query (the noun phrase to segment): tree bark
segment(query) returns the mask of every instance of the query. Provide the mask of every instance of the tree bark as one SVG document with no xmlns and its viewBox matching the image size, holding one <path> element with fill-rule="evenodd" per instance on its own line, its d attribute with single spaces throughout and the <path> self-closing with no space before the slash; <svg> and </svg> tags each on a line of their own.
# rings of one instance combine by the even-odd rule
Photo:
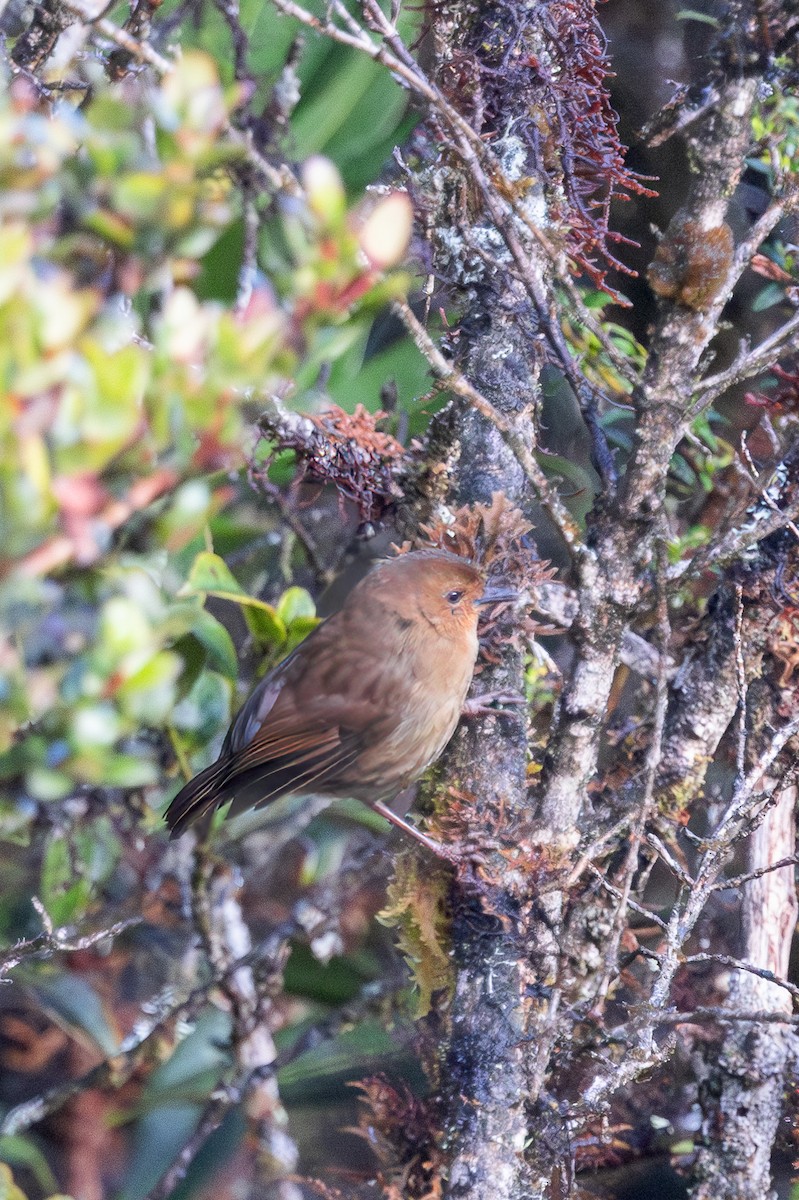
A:
<svg viewBox="0 0 799 1200">
<path fill-rule="evenodd" d="M 732 1021 L 724 1030 L 719 1053 L 716 1045 L 704 1065 L 701 1093 L 704 1107 L 703 1142 L 694 1171 L 693 1200 L 776 1200 L 777 1193 L 772 1188 L 772 1154 L 799 1046 L 795 1027 L 768 1022 Z M 776 787 L 776 801 L 750 836 L 746 856 L 746 873 L 767 872 L 741 885 L 739 943 L 734 949 L 738 959 L 753 968 L 786 979 L 798 911 L 794 867 L 789 865 L 772 871 L 769 867 L 796 854 L 796 786 Z M 766 1012 L 791 1014 L 793 1009 L 790 991 L 748 970 L 731 968 L 726 1007 L 730 1014 Z M 773 723 L 779 723 L 771 687 L 763 680 L 753 685 L 754 703 L 750 704 L 749 721 L 761 727 L 754 746 L 762 746 Z M 765 778 L 764 788 L 778 782 Z"/>
<path fill-rule="evenodd" d="M 513 715 L 488 715 L 462 724 L 446 756 L 445 776 L 468 793 L 469 836 L 479 845 L 485 830 L 484 872 L 493 882 L 488 912 L 471 891 L 455 884 L 451 893 L 452 943 L 457 975 L 447 1014 L 449 1039 L 439 1073 L 444 1097 L 443 1143 L 449 1156 L 448 1195 L 464 1200 L 520 1200 L 531 1195 L 531 1178 L 523 1156 L 528 1135 L 529 1051 L 526 1041 L 531 995 L 540 967 L 526 945 L 525 877 L 490 841 L 503 813 L 503 838 L 522 828 L 528 815 L 527 744 L 524 721 Z M 528 499 L 518 463 L 495 428 L 465 405 L 454 401 L 436 422 L 431 444 L 454 465 L 455 504 L 488 502 L 499 491 L 518 506 Z M 467 366 L 468 376 L 497 409 L 514 421 L 523 420 L 537 389 L 538 365 L 528 349 L 519 349 L 515 324 L 498 316 L 473 341 Z M 520 649 L 509 648 L 498 665 L 485 668 L 479 676 L 477 691 L 523 692 L 524 664 Z"/>
</svg>

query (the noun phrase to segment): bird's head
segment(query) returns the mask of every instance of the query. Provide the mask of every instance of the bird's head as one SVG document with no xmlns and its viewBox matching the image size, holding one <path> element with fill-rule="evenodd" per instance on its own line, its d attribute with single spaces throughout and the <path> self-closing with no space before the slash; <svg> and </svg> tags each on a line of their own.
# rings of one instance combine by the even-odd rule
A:
<svg viewBox="0 0 799 1200">
<path fill-rule="evenodd" d="M 506 589 L 487 587 L 483 574 L 473 563 L 443 550 L 423 550 L 405 554 L 385 562 L 378 568 L 384 598 L 391 598 L 391 606 L 401 618 L 420 620 L 443 636 L 455 639 L 465 636 L 475 638 L 481 605 L 515 598 L 515 594 Z"/>
</svg>

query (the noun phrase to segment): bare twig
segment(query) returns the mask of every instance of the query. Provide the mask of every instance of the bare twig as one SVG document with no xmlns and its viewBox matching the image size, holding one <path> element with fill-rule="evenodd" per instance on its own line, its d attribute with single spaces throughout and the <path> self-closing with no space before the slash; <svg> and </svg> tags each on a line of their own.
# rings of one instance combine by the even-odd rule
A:
<svg viewBox="0 0 799 1200">
<path fill-rule="evenodd" d="M 510 189 L 500 190 L 491 180 L 504 178 L 499 159 L 478 133 L 426 75 L 407 50 L 396 28 L 384 14 L 375 0 L 365 0 L 365 9 L 384 42 L 375 42 L 342 6 L 332 6 L 348 28 L 343 29 L 331 21 L 318 18 L 293 0 L 273 0 L 280 10 L 335 41 L 357 49 L 386 66 L 423 99 L 450 129 L 457 150 L 471 178 L 479 189 L 488 214 L 504 241 L 519 277 L 540 320 L 542 330 L 554 351 L 573 390 L 591 438 L 596 466 L 605 483 L 615 485 L 615 466 L 597 413 L 594 391 L 580 373 L 558 323 L 544 280 L 547 262 L 562 272 L 562 256 L 554 251 L 545 237 L 534 225 Z M 539 250 L 534 252 L 529 240 L 530 234 Z"/>
<path fill-rule="evenodd" d="M 726 879 L 719 880 L 714 885 L 713 890 L 737 889 L 742 885 L 752 880 L 758 879 L 774 871 L 780 870 L 786 867 L 799 865 L 799 855 L 789 855 L 775 862 L 761 867 L 755 870 Z"/>
<path fill-rule="evenodd" d="M 152 66 L 161 74 L 165 74 L 173 69 L 174 64 L 162 56 L 147 42 L 138 40 L 125 30 L 115 25 L 104 16 L 94 17 L 79 0 L 62 0 L 64 7 L 72 12 L 84 23 L 91 26 L 128 53 L 140 61 Z"/>
<path fill-rule="evenodd" d="M 688 1024 L 699 1021 L 710 1021 L 726 1024 L 749 1023 L 755 1026 L 763 1024 L 782 1024 L 792 1026 L 799 1026 L 799 1014 L 789 1014 L 784 1012 L 756 1011 L 736 1011 L 718 1006 L 701 1006 L 686 1012 L 667 1011 L 652 1012 L 650 1019 L 657 1025 L 673 1025 Z"/>
<path fill-rule="evenodd" d="M 60 1085 L 11 1109 L 0 1122 L 0 1136 L 23 1132 L 59 1109 L 74 1096 L 88 1089 L 121 1087 L 131 1077 L 154 1039 L 164 1036 L 176 1020 L 191 1021 L 208 1005 L 210 994 L 237 971 L 255 964 L 262 958 L 270 959 L 299 928 L 292 920 L 272 931 L 269 936 L 246 953 L 235 959 L 226 967 L 221 977 L 213 978 L 194 988 L 181 1000 L 172 1003 L 171 996 L 164 996 L 164 1008 L 156 1004 L 157 1013 L 139 1025 L 130 1037 L 123 1042 L 116 1053 L 80 1077 L 64 1085 Z"/>
<path fill-rule="evenodd" d="M 270 1027 L 273 1018 L 271 997 L 267 989 L 257 985 L 251 966 L 245 965 L 229 969 L 236 959 L 241 960 L 252 951 L 250 935 L 242 914 L 238 898 L 239 887 L 228 869 L 217 869 L 204 843 L 197 846 L 192 885 L 192 902 L 195 924 L 215 977 L 230 1009 L 232 1021 L 231 1046 L 236 1068 L 235 1077 L 227 1090 L 209 1102 L 205 1117 L 211 1133 L 230 1106 L 245 1097 L 252 1101 L 249 1109 L 257 1114 L 256 1131 L 273 1179 L 280 1182 L 281 1200 L 300 1200 L 299 1190 L 285 1180 L 296 1165 L 297 1151 L 285 1128 L 287 1120 L 280 1099 L 274 1074 L 274 1065 L 277 1055 Z M 186 1147 L 168 1172 L 173 1186 L 182 1179 L 201 1142 L 196 1143 L 188 1154 Z M 281 977 L 283 964 L 288 951 L 285 942 L 277 947 L 269 966 L 270 986 Z M 167 1195 L 168 1190 L 155 1192 L 152 1200 Z"/>
<path fill-rule="evenodd" d="M 605 967 L 596 991 L 597 1002 L 603 1006 L 612 981 L 618 970 L 619 948 L 626 924 L 626 911 L 639 861 L 641 845 L 645 829 L 653 810 L 656 778 L 663 750 L 663 737 L 668 697 L 667 655 L 671 639 L 671 632 L 665 583 L 663 556 L 664 549 L 662 545 L 657 564 L 657 625 L 660 656 L 660 667 L 657 681 L 653 728 L 646 759 L 644 788 L 630 835 L 630 842 L 622 871 L 623 881 L 617 909 L 605 951 Z"/>
<path fill-rule="evenodd" d="M 591 861 L 604 847 L 613 845 L 621 833 L 630 826 L 635 819 L 635 813 L 629 812 L 595 838 L 583 852 L 573 867 L 565 882 L 565 887 L 570 890 L 589 867 L 599 874 L 599 868 Z"/>
<path fill-rule="evenodd" d="M 444 387 L 465 399 L 498 430 L 515 455 L 523 471 L 534 488 L 543 507 L 552 519 L 571 550 L 583 550 L 581 530 L 532 454 L 521 432 L 480 393 L 443 355 L 405 302 L 397 300 L 392 307 L 405 325 L 420 351 L 425 357 Z"/>
<path fill-rule="evenodd" d="M 745 773 L 747 737 L 747 679 L 744 659 L 743 636 L 743 612 L 742 585 L 735 584 L 735 616 L 734 637 L 735 659 L 739 701 L 738 712 L 739 721 L 736 742 L 736 781 L 742 780 Z"/>
<path fill-rule="evenodd" d="M 799 732 L 799 716 L 795 718 L 773 734 L 770 742 L 759 757 L 757 762 L 737 785 L 727 809 L 711 837 L 706 839 L 709 849 L 704 861 L 700 866 L 697 876 L 705 886 L 705 876 L 720 870 L 719 856 L 725 853 L 750 825 L 754 815 L 751 811 L 753 803 L 765 806 L 773 796 L 778 784 L 776 780 L 761 793 L 756 792 L 758 783 L 768 772 L 778 756 L 787 745 Z M 786 786 L 784 777 L 779 782 L 780 787 Z"/>
<path fill-rule="evenodd" d="M 712 953 L 694 953 L 684 959 L 685 964 L 714 962 L 720 965 L 747 972 L 788 991 L 794 999 L 799 1001 L 799 987 L 787 980 L 778 976 L 772 971 L 757 966 L 726 954 Z"/>
<path fill-rule="evenodd" d="M 143 917 L 132 917 L 120 921 L 109 927 L 81 936 L 73 936 L 65 930 L 50 928 L 38 936 L 19 942 L 8 951 L 0 954 L 0 983 L 3 976 L 25 961 L 30 961 L 47 959 L 58 953 L 68 953 L 86 950 L 108 940 L 113 940 L 123 932 L 142 923 Z"/>
<path fill-rule="evenodd" d="M 744 524 L 715 536 L 696 554 L 671 566 L 668 573 L 670 581 L 686 579 L 700 574 L 711 567 L 727 566 L 739 558 L 749 549 L 783 528 L 794 526 L 799 517 L 799 495 L 795 500 L 782 511 L 773 504 L 765 504 L 772 510 L 767 514 L 759 513 L 756 520 L 749 520 Z"/>
<path fill-rule="evenodd" d="M 798 311 L 753 350 L 743 347 L 742 351 L 730 367 L 723 371 L 699 381 L 695 388 L 700 397 L 692 411 L 692 417 L 697 416 L 731 387 L 766 371 L 775 364 L 782 351 L 787 348 L 799 326 L 799 313 Z"/>
<path fill-rule="evenodd" d="M 691 878 L 662 841 L 654 832 L 648 832 L 646 841 L 656 852 L 658 856 L 666 865 L 682 885 L 690 888 L 694 886 L 695 880 Z"/>
<path fill-rule="evenodd" d="M 629 888 L 623 891 L 613 885 L 607 878 L 593 863 L 589 863 L 586 868 L 597 880 L 601 887 L 618 902 L 620 909 L 625 907 L 643 916 L 663 930 L 667 928 L 666 924 L 660 916 L 631 898 L 629 892 Z"/>
<path fill-rule="evenodd" d="M 186 1176 L 189 1167 L 199 1151 L 213 1132 L 218 1128 L 227 1112 L 242 1099 L 238 1090 L 229 1086 L 222 1086 L 207 1102 L 196 1128 L 187 1140 L 173 1163 L 146 1195 L 145 1200 L 167 1200 Z"/>
</svg>

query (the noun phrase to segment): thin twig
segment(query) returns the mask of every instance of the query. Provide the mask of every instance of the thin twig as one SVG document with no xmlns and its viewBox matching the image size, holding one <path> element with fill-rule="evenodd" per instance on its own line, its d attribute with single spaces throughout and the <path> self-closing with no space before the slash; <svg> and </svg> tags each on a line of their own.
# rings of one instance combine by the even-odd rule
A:
<svg viewBox="0 0 799 1200">
<path fill-rule="evenodd" d="M 698 1021 L 709 1020 L 721 1023 L 751 1023 L 755 1025 L 770 1023 L 792 1025 L 799 1025 L 799 1014 L 790 1014 L 766 1011 L 744 1012 L 736 1012 L 719 1007 L 701 1006 L 686 1012 L 666 1011 L 652 1011 L 650 1019 L 656 1024 L 688 1024 Z"/>
<path fill-rule="evenodd" d="M 746 431 L 741 433 L 741 453 L 748 467 L 752 480 L 758 488 L 759 494 L 764 506 L 774 513 L 785 516 L 770 494 L 768 487 L 760 486 L 758 472 L 750 454 L 747 442 Z M 791 519 L 785 519 L 785 527 L 789 528 L 799 543 L 799 529 Z"/>
<path fill-rule="evenodd" d="M 78 0 L 64 0 L 65 6 L 82 21 L 135 57 L 151 66 L 162 76 L 174 71 L 175 63 L 158 54 L 148 42 L 135 39 L 125 30 L 115 25 L 104 16 L 94 18 Z M 264 156 L 255 145 L 250 131 L 244 132 L 229 123 L 224 128 L 224 133 L 232 143 L 238 146 L 247 160 L 274 192 L 282 192 L 294 197 L 301 197 L 305 194 L 296 176 L 286 163 L 275 168 Z"/>
<path fill-rule="evenodd" d="M 758 796 L 756 792 L 757 783 L 769 772 L 769 768 L 791 739 L 799 733 L 799 715 L 774 734 L 767 748 L 759 757 L 756 763 L 736 787 L 727 809 L 711 838 L 705 840 L 715 854 L 731 845 L 733 838 L 741 831 L 741 824 L 747 816 L 751 816 L 748 810 L 753 799 L 766 804 L 777 787 L 777 783 Z M 778 784 L 781 788 L 785 783 L 784 779 Z"/>
<path fill-rule="evenodd" d="M 17 1134 L 31 1127 L 59 1109 L 74 1096 L 90 1089 L 121 1087 L 133 1074 L 152 1041 L 163 1036 L 176 1020 L 192 1021 L 208 1003 L 210 994 L 238 970 L 274 956 L 299 928 L 294 921 L 287 921 L 271 932 L 268 937 L 249 951 L 230 962 L 223 974 L 195 987 L 181 1000 L 171 1005 L 144 1025 L 139 1025 L 132 1035 L 121 1044 L 117 1052 L 81 1076 L 65 1085 L 60 1085 L 11 1109 L 0 1122 L 0 1136 Z"/>
<path fill-rule="evenodd" d="M 724 567 L 738 559 L 749 549 L 783 528 L 790 527 L 799 520 L 799 495 L 784 511 L 770 504 L 771 512 L 753 521 L 716 536 L 691 558 L 672 565 L 668 571 L 669 582 L 674 582 L 698 575 L 712 567 Z"/>
<path fill-rule="evenodd" d="M 713 890 L 720 890 L 735 889 L 746 883 L 760 878 L 772 872 L 786 867 L 799 865 L 799 855 L 789 855 L 776 862 L 765 865 L 757 869 L 731 878 L 718 881 L 713 885 Z"/>
<path fill-rule="evenodd" d="M 659 915 L 630 898 L 629 892 L 626 894 L 612 884 L 603 873 L 590 862 L 587 868 L 605 890 L 619 902 L 635 912 L 645 917 L 662 929 L 666 930 L 666 924 Z"/>
<path fill-rule="evenodd" d="M 540 232 L 534 226 L 516 197 L 502 195 L 491 180 L 503 177 L 502 167 L 497 157 L 471 125 L 425 74 L 407 50 L 396 28 L 383 13 L 376 0 L 365 0 L 365 8 L 384 43 L 376 43 L 346 10 L 342 17 L 349 28 L 342 29 L 331 21 L 323 21 L 293 0 L 274 0 L 277 8 L 335 41 L 357 49 L 386 66 L 429 104 L 435 112 L 449 127 L 454 139 L 453 148 L 457 150 L 472 180 L 480 190 L 487 211 L 504 241 L 541 323 L 542 328 L 573 390 L 591 438 L 596 466 L 606 484 L 615 486 L 615 467 L 597 411 L 592 389 L 579 371 L 561 330 L 544 282 L 544 251 L 550 264 L 559 263 L 560 259 Z M 520 228 L 533 235 L 533 241 L 543 252 L 533 256 L 531 244 L 521 241 Z"/>
<path fill-rule="evenodd" d="M 695 389 L 700 397 L 691 415 L 692 419 L 732 386 L 764 372 L 776 362 L 780 354 L 799 327 L 799 312 L 798 311 L 753 350 L 746 349 L 744 353 L 738 356 L 731 366 L 723 371 L 699 381 Z"/>
<path fill-rule="evenodd" d="M 602 848 L 616 841 L 617 837 L 635 820 L 635 812 L 628 812 L 608 829 L 599 834 L 590 844 L 575 864 L 565 882 L 564 886 L 566 890 L 570 890 L 581 877 L 585 870 L 591 867 L 598 871 L 596 865 L 592 860 Z"/>
<path fill-rule="evenodd" d="M 47 959 L 58 953 L 70 953 L 86 950 L 108 939 L 112 940 L 128 929 L 140 925 L 143 921 L 143 917 L 137 916 L 122 920 L 109 927 L 79 937 L 71 936 L 63 929 L 49 929 L 37 936 L 17 943 L 9 950 L 0 955 L 0 978 L 23 962 Z"/>
<path fill-rule="evenodd" d="M 218 1125 L 227 1110 L 236 1100 L 257 1092 L 257 1099 L 251 1109 L 258 1114 L 255 1131 L 273 1180 L 284 1179 L 296 1166 L 297 1150 L 285 1130 L 286 1120 L 274 1076 L 274 1066 L 277 1055 L 271 1030 L 274 1017 L 270 990 L 282 976 L 286 944 L 278 944 L 269 965 L 268 980 L 257 983 L 251 966 L 240 966 L 228 974 L 232 960 L 252 950 L 250 933 L 242 914 L 238 893 L 240 888 L 228 868 L 218 868 L 204 843 L 197 845 L 192 882 L 192 906 L 194 921 L 211 968 L 231 1013 L 231 1051 L 234 1063 L 234 1076 L 227 1091 L 216 1100 L 212 1099 L 206 1111 L 209 1134 Z M 173 1187 L 182 1180 L 201 1143 L 193 1140 L 165 1174 L 171 1178 Z M 292 1185 L 284 1184 L 285 1200 L 300 1200 L 300 1194 Z M 166 1189 L 153 1192 L 152 1200 L 159 1200 L 170 1193 Z"/>
<path fill-rule="evenodd" d="M 743 645 L 743 590 L 741 584 L 735 584 L 735 617 L 733 637 L 738 695 L 738 727 L 736 741 L 736 784 L 744 778 L 746 766 L 747 728 L 747 696 L 748 692 Z"/>
<path fill-rule="evenodd" d="M 526 476 L 535 489 L 542 507 L 547 511 L 569 547 L 576 551 L 583 548 L 582 535 L 578 525 L 535 459 L 521 434 L 505 416 L 465 378 L 459 370 L 446 359 L 405 301 L 395 301 L 392 308 L 399 317 L 438 378 L 447 389 L 467 400 L 477 411 L 494 425 L 513 452 Z"/>
<path fill-rule="evenodd" d="M 799 1001 L 799 986 L 778 976 L 773 972 L 765 968 L 760 968 L 745 961 L 726 954 L 708 953 L 695 953 L 683 959 L 686 964 L 711 962 L 749 973 L 776 985 L 789 992 L 795 1000 Z"/>
<path fill-rule="evenodd" d="M 256 190 L 249 172 L 241 182 L 244 235 L 244 242 L 241 266 L 239 270 L 234 311 L 239 314 L 245 313 L 252 296 L 258 269 L 257 260 L 260 221 L 256 201 Z"/>
<path fill-rule="evenodd" d="M 95 17 L 77 0 L 62 0 L 65 7 L 72 12 L 84 23 L 91 26 L 114 43 L 139 60 L 152 66 L 161 74 L 169 73 L 174 67 L 174 63 L 161 56 L 148 42 L 138 40 L 125 30 L 115 25 L 104 16 Z"/>
<path fill-rule="evenodd" d="M 656 852 L 658 856 L 675 876 L 683 886 L 693 887 L 695 882 L 674 857 L 659 837 L 653 832 L 648 832 L 647 837 L 647 842 Z"/>
<path fill-rule="evenodd" d="M 213 1132 L 219 1127 L 227 1112 L 241 1100 L 241 1093 L 236 1089 L 228 1086 L 221 1088 L 207 1101 L 198 1124 L 171 1165 L 146 1195 L 145 1200 L 167 1200 L 184 1179 L 191 1164 L 199 1151 Z"/>
</svg>

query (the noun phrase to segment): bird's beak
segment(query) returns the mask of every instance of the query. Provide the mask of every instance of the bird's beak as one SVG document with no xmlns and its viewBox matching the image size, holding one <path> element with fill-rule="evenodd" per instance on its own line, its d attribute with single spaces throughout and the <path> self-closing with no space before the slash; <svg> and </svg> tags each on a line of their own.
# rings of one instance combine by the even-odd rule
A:
<svg viewBox="0 0 799 1200">
<path fill-rule="evenodd" d="M 487 605 L 502 602 L 516 602 L 519 598 L 519 594 L 517 590 L 506 586 L 489 585 L 484 589 L 483 594 L 474 602 L 478 606 Z"/>
</svg>

